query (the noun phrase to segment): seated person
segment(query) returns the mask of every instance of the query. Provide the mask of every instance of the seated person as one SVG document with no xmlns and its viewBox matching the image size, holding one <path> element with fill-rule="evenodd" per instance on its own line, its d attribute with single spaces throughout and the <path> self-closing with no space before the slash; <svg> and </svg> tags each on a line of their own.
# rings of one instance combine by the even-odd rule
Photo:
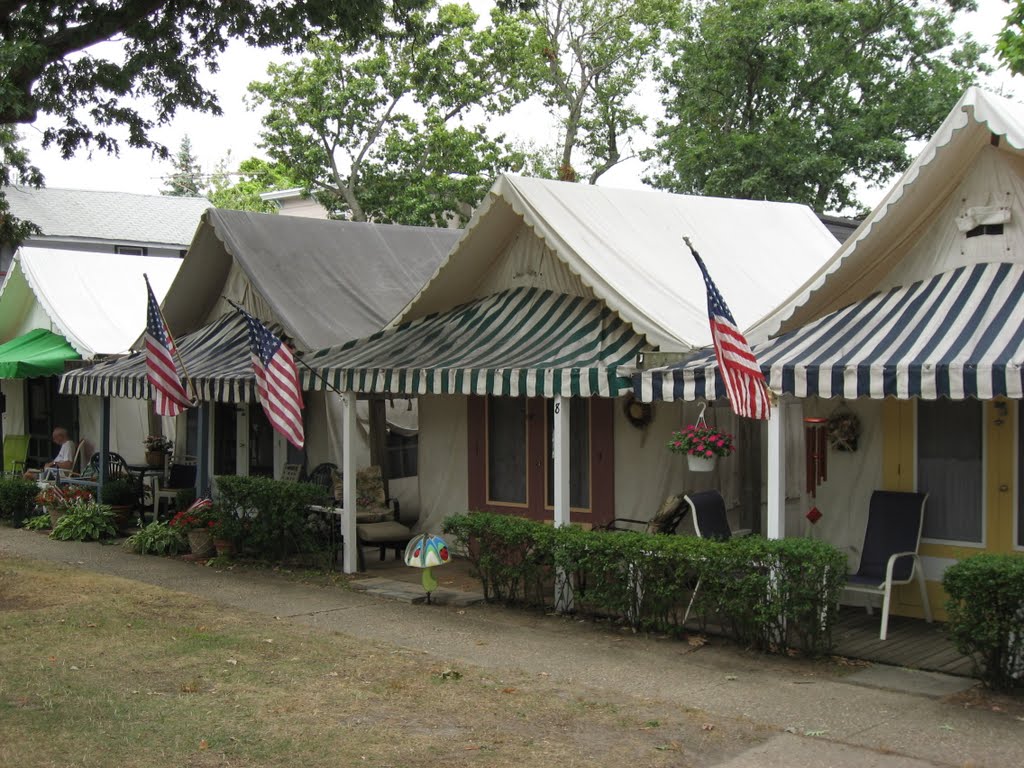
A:
<svg viewBox="0 0 1024 768">
<path fill-rule="evenodd" d="M 72 468 L 74 460 L 76 444 L 69 438 L 68 431 L 62 427 L 56 427 L 53 431 L 52 436 L 53 442 L 60 447 L 59 452 L 53 460 L 44 464 L 43 469 L 30 469 L 23 474 L 26 479 L 35 480 L 41 476 L 45 479 L 50 476 L 58 475 L 61 469 L 68 470 Z"/>
</svg>

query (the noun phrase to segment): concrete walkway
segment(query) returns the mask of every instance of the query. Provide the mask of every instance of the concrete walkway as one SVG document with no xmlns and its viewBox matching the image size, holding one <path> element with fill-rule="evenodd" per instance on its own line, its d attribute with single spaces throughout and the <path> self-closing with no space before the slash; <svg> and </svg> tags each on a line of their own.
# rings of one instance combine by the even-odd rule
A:
<svg viewBox="0 0 1024 768">
<path fill-rule="evenodd" d="M 131 555 L 118 546 L 54 542 L 37 533 L 0 527 L 0 558 L 23 557 L 56 562 L 192 594 L 235 608 L 422 651 L 446 662 L 543 675 L 568 687 L 587 687 L 621 700 L 630 695 L 670 707 L 697 708 L 713 716 L 738 717 L 763 726 L 776 734 L 765 743 L 721 765 L 739 766 L 1019 766 L 1024 765 L 1024 706 L 1000 711 L 964 706 L 949 700 L 949 696 L 974 684 L 968 679 L 875 666 L 849 674 L 837 665 L 785 659 L 744 652 L 714 640 L 701 647 L 558 616 L 542 615 L 480 604 L 428 606 L 347 589 L 297 583 L 275 573 L 221 570 L 173 559 Z"/>
</svg>

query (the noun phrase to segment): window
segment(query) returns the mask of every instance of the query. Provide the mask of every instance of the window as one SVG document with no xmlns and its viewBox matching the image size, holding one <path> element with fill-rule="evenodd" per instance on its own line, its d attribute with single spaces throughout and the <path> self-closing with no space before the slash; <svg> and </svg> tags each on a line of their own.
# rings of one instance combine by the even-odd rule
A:
<svg viewBox="0 0 1024 768">
<path fill-rule="evenodd" d="M 388 477 L 393 479 L 416 476 L 418 472 L 418 434 L 414 433 L 410 435 L 403 434 L 393 429 L 389 429 L 387 437 Z"/>
<path fill-rule="evenodd" d="M 577 509 L 590 509 L 590 410 L 588 400 L 576 399 L 570 403 L 570 507 Z M 546 503 L 548 507 L 554 507 L 554 487 L 553 428 L 554 422 L 553 401 L 547 401 L 546 420 L 547 428 L 545 446 L 547 457 L 546 489 L 547 489 Z"/>
<path fill-rule="evenodd" d="M 923 537 L 930 539 L 961 543 L 983 543 L 983 469 L 982 458 L 983 436 L 983 416 L 982 403 L 976 400 L 956 401 L 918 401 L 917 412 L 917 490 L 929 493 L 925 514 Z"/>
<path fill-rule="evenodd" d="M 527 504 L 527 427 L 525 398 L 492 397 L 487 399 L 487 497 L 490 502 Z"/>
<path fill-rule="evenodd" d="M 549 399 L 472 396 L 467 399 L 468 431 L 468 500 L 471 509 L 513 514 L 539 520 L 553 520 L 553 460 L 552 455 L 553 401 Z M 614 400 L 609 398 L 573 398 L 570 407 L 570 491 L 571 520 L 576 523 L 598 525 L 609 522 L 614 516 L 615 494 L 614 450 Z"/>
<path fill-rule="evenodd" d="M 144 256 L 148 255 L 148 248 L 145 247 L 135 246 L 115 245 L 115 253 L 123 255 Z"/>
</svg>

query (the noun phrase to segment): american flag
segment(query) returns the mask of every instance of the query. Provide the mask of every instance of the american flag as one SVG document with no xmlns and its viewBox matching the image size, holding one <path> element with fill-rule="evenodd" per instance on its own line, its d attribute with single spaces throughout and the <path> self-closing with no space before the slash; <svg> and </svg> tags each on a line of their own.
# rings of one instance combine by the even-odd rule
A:
<svg viewBox="0 0 1024 768">
<path fill-rule="evenodd" d="M 239 308 L 247 321 L 253 366 L 257 383 L 257 391 L 265 413 L 273 428 L 298 449 L 302 449 L 304 442 L 302 411 L 303 404 L 296 362 L 290 348 L 274 335 L 258 320 Z"/>
<path fill-rule="evenodd" d="M 769 419 L 770 401 L 764 376 L 760 369 L 756 358 L 738 327 L 723 298 L 711 278 L 701 258 L 687 240 L 688 245 L 701 271 L 706 287 L 710 327 L 718 366 L 732 410 L 738 415 L 758 419 Z"/>
<path fill-rule="evenodd" d="M 147 290 L 148 294 L 146 346 L 147 377 L 154 391 L 154 409 L 156 414 L 163 416 L 175 416 L 192 405 L 181 382 L 174 359 L 175 351 L 173 340 L 161 316 L 158 304 L 147 279 Z"/>
</svg>

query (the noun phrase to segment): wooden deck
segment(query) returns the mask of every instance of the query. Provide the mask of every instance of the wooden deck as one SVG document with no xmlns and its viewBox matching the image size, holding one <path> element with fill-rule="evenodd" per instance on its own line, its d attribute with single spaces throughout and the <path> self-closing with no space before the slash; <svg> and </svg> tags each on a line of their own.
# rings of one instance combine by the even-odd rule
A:
<svg viewBox="0 0 1024 768">
<path fill-rule="evenodd" d="M 971 660 L 959 654 L 946 634 L 941 623 L 928 624 L 922 620 L 890 615 L 887 641 L 878 640 L 881 618 L 878 608 L 869 616 L 862 606 L 845 606 L 840 607 L 840 618 L 834 633 L 834 654 L 856 659 L 964 676 L 971 676 L 974 672 Z M 375 553 L 367 549 L 367 572 L 356 577 L 382 577 L 419 583 L 420 572 L 406 566 L 389 555 L 386 562 L 379 562 Z M 480 582 L 470 575 L 468 562 L 460 557 L 448 565 L 434 571 L 442 587 L 463 591 L 480 591 Z"/>
<path fill-rule="evenodd" d="M 881 617 L 878 608 L 869 616 L 863 607 L 841 606 L 839 623 L 834 631 L 835 655 L 913 668 L 971 677 L 974 672 L 972 661 L 959 653 L 939 622 L 928 624 L 924 620 L 890 615 L 886 641 L 879 641 Z"/>
</svg>

